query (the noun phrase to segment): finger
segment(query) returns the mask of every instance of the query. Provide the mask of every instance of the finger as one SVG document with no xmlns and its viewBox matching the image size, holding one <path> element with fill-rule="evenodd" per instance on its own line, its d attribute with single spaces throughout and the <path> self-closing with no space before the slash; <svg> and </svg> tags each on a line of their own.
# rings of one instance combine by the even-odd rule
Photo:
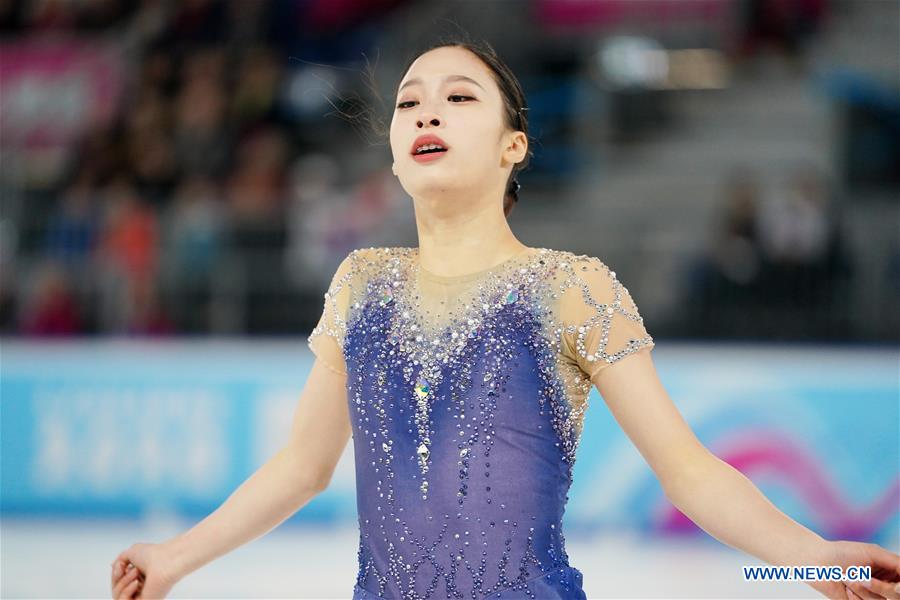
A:
<svg viewBox="0 0 900 600">
<path fill-rule="evenodd" d="M 133 546 L 124 550 L 118 555 L 116 560 L 124 564 L 128 563 L 130 559 L 131 549 L 132 551 Z"/>
<path fill-rule="evenodd" d="M 893 581 L 883 581 L 874 577 L 867 582 L 871 590 L 877 594 L 879 594 L 879 598 L 888 598 L 891 600 L 900 600 L 900 583 Z"/>
<path fill-rule="evenodd" d="M 118 560 L 114 561 L 111 570 L 111 587 L 114 587 L 115 585 L 124 573 L 123 568 L 121 564 Z"/>
<path fill-rule="evenodd" d="M 838 584 L 834 586 L 824 586 L 821 588 L 814 588 L 829 600 L 847 600 L 846 592 L 844 587 L 841 583 L 834 582 Z"/>
<path fill-rule="evenodd" d="M 861 582 L 862 585 L 878 595 L 876 598 L 896 599 L 900 599 L 900 589 L 896 589 L 895 583 L 887 582 L 873 577 L 867 582 Z"/>
<path fill-rule="evenodd" d="M 155 580 L 151 579 L 145 579 L 141 586 L 140 592 L 138 596 L 139 598 L 156 599 L 165 597 L 165 594 L 159 592 L 158 587 Z"/>
<path fill-rule="evenodd" d="M 136 572 L 132 570 L 122 576 L 118 581 L 114 587 L 114 597 L 118 598 L 121 597 L 122 591 L 129 584 L 136 579 Z"/>
<path fill-rule="evenodd" d="M 882 600 L 882 596 L 877 595 L 858 582 L 845 582 L 845 585 L 853 591 L 858 596 L 864 600 Z"/>
<path fill-rule="evenodd" d="M 124 588 L 121 598 L 130 599 L 136 594 L 138 590 L 139 583 L 136 579 L 133 581 Z"/>
<path fill-rule="evenodd" d="M 874 560 L 875 564 L 873 568 L 881 567 L 889 570 L 893 573 L 900 574 L 900 555 L 894 553 L 876 544 L 871 544 L 869 547 L 870 554 Z"/>
<path fill-rule="evenodd" d="M 122 589 L 135 579 L 135 575 L 131 572 L 125 574 L 121 577 L 119 579 L 114 587 L 114 592 L 117 594 L 121 593 Z"/>
<path fill-rule="evenodd" d="M 137 595 L 142 585 L 139 579 L 136 579 L 129 584 L 124 591 L 125 597 L 130 599 Z"/>
<path fill-rule="evenodd" d="M 123 554 L 120 554 L 113 563 L 113 572 L 114 574 L 118 572 L 118 577 L 120 577 L 127 572 L 127 567 L 130 562 L 128 559 L 123 557 Z"/>
<path fill-rule="evenodd" d="M 848 600 L 860 600 L 858 595 L 853 592 L 853 590 L 845 585 L 845 591 L 847 599 Z"/>
</svg>

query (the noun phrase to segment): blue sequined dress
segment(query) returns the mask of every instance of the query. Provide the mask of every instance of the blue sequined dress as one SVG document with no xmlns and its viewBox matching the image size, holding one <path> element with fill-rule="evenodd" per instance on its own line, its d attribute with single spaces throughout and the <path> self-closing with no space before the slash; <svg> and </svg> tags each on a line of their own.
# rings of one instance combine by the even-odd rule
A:
<svg viewBox="0 0 900 600">
<path fill-rule="evenodd" d="M 353 591 L 354 600 L 455 598 L 466 599 L 583 599 L 582 572 L 570 564 L 561 525 L 592 377 L 624 357 L 654 344 L 628 291 L 604 262 L 594 257 L 544 248 L 528 248 L 497 266 L 461 276 L 442 276 L 420 268 L 417 248 L 381 247 L 354 250 L 340 264 L 326 293 L 322 316 L 308 339 L 312 351 L 330 368 L 345 375 L 355 457 L 359 536 L 357 578 Z"/>
</svg>

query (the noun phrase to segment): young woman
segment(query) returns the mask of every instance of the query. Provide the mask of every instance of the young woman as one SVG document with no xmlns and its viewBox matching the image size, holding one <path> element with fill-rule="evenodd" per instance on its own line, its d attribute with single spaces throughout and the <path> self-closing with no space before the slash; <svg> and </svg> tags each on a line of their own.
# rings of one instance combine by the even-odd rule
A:
<svg viewBox="0 0 900 600">
<path fill-rule="evenodd" d="M 870 565 L 874 570 L 871 585 L 818 582 L 811 586 L 830 598 L 898 598 L 893 586 L 900 557 L 874 544 L 825 540 L 777 510 L 746 477 L 710 453 L 691 432 L 657 377 L 649 351 L 654 344 L 628 291 L 606 264 L 596 257 L 523 245 L 505 220 L 517 198 L 516 174 L 529 159 L 526 98 L 514 76 L 487 44 L 446 43 L 420 54 L 408 67 L 399 86 L 389 134 L 396 175 L 413 200 L 420 246 L 357 249 L 338 267 L 325 298 L 323 313 L 308 342 L 317 357 L 299 401 L 289 443 L 236 491 L 219 509 L 188 531 L 162 544 L 135 544 L 117 556 L 112 577 L 113 597 L 164 596 L 178 580 L 219 556 L 273 529 L 326 487 L 351 433 L 354 440 L 360 535 L 354 599 L 411 598 L 584 598 L 582 573 L 566 555 L 562 521 L 588 393 L 596 386 L 615 418 L 651 466 L 672 503 L 713 537 L 773 565 Z"/>
</svg>

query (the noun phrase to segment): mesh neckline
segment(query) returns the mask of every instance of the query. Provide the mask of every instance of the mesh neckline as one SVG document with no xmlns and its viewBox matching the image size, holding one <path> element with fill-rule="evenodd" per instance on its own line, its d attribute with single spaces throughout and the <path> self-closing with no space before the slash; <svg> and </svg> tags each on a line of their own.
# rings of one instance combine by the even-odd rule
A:
<svg viewBox="0 0 900 600">
<path fill-rule="evenodd" d="M 535 249 L 531 247 L 525 247 L 521 251 L 505 260 L 493 266 L 473 272 L 465 274 L 451 276 L 436 274 L 422 267 L 419 261 L 419 248 L 413 248 L 413 263 L 419 274 L 424 279 L 441 283 L 459 283 L 466 282 L 477 279 L 487 274 L 500 271 L 515 260 L 527 255 Z"/>
</svg>

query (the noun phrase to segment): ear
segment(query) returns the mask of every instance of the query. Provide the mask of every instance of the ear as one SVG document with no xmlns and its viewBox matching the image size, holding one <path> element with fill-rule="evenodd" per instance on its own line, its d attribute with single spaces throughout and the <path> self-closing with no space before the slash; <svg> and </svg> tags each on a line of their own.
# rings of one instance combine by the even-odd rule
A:
<svg viewBox="0 0 900 600">
<path fill-rule="evenodd" d="M 506 139 L 506 145 L 503 154 L 503 159 L 510 164 L 515 164 L 521 162 L 526 157 L 528 149 L 528 140 L 526 134 L 521 131 L 515 131 L 510 133 Z"/>
</svg>

